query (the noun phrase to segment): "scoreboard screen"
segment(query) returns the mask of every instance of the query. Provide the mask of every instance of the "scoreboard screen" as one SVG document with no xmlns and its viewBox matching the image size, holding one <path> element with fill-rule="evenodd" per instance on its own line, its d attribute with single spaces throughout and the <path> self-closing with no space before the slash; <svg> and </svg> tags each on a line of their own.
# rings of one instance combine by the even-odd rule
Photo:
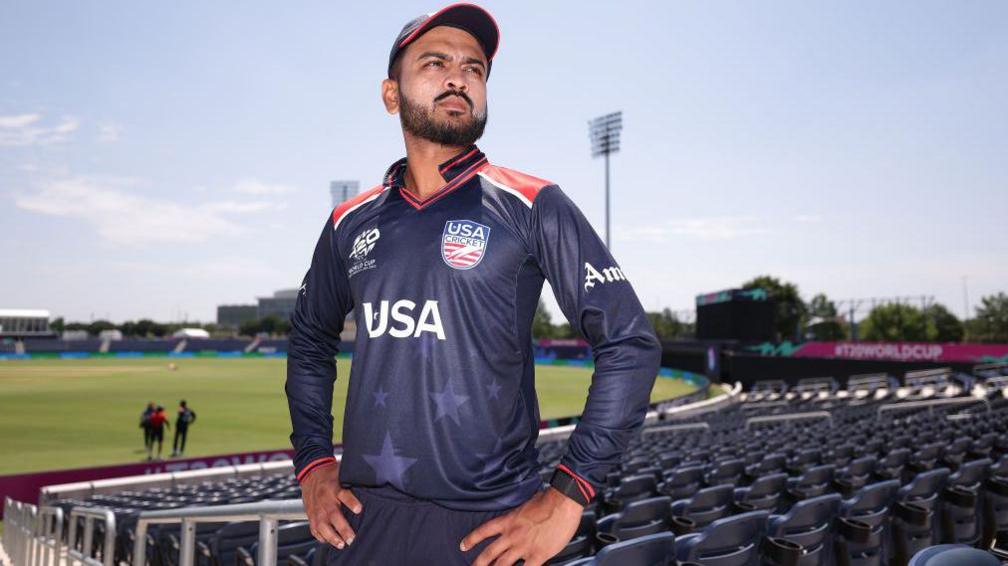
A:
<svg viewBox="0 0 1008 566">
<path fill-rule="evenodd" d="M 752 341 L 773 341 L 775 337 L 775 302 L 768 297 L 766 291 L 757 288 L 745 290 L 741 289 L 733 289 L 696 296 L 696 333 L 698 339 L 722 339 Z"/>
</svg>

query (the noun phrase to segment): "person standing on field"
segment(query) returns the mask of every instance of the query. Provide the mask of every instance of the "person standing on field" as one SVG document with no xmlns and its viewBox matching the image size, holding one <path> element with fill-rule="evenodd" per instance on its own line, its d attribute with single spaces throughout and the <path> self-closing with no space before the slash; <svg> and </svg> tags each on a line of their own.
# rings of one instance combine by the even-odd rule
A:
<svg viewBox="0 0 1008 566">
<path fill-rule="evenodd" d="M 187 402 L 181 399 L 176 420 L 176 425 L 173 443 L 173 450 L 172 457 L 177 457 L 182 455 L 184 451 L 187 437 L 188 426 L 195 422 L 196 418 L 196 413 L 187 407 Z"/>
<path fill-rule="evenodd" d="M 152 441 L 152 437 L 150 425 L 150 419 L 155 411 L 155 406 L 153 401 L 149 401 L 144 411 L 142 412 L 140 420 L 140 427 L 143 431 L 144 443 L 144 448 L 149 454 Z"/>
<path fill-rule="evenodd" d="M 163 406 L 158 405 L 155 410 L 150 419 L 150 423 L 152 438 L 151 444 L 148 450 L 148 460 L 152 460 L 153 442 L 156 441 L 158 446 L 157 455 L 157 459 L 161 460 L 162 449 L 164 434 L 164 428 L 169 426 L 168 419 Z"/>
</svg>

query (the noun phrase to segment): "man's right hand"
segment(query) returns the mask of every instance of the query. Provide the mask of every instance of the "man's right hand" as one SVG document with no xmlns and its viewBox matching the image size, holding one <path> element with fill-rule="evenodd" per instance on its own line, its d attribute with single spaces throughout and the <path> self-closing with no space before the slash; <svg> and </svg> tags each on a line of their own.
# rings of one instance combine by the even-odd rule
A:
<svg viewBox="0 0 1008 566">
<path fill-rule="evenodd" d="M 301 484 L 302 496 L 312 535 L 321 542 L 326 542 L 340 549 L 352 543 L 355 537 L 355 533 L 345 518 L 340 504 L 346 505 L 353 513 L 358 514 L 362 511 L 362 505 L 351 491 L 341 486 L 339 480 L 339 463 L 335 462 L 320 467 L 309 474 Z"/>
</svg>

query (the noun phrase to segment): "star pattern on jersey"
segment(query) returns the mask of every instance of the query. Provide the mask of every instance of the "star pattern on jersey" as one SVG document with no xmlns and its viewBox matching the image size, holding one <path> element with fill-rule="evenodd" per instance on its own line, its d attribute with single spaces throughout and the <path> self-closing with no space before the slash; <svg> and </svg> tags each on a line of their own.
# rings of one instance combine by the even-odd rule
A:
<svg viewBox="0 0 1008 566">
<path fill-rule="evenodd" d="M 490 390 L 489 399 L 499 400 L 499 394 L 503 387 L 497 383 L 496 378 L 491 384 L 486 387 Z"/>
<path fill-rule="evenodd" d="M 376 472 L 376 483 L 380 485 L 386 483 L 390 484 L 399 489 L 405 491 L 404 476 L 407 470 L 416 463 L 419 459 L 400 456 L 397 455 L 392 442 L 391 434 L 386 432 L 381 451 L 375 455 L 364 454 L 362 456 L 370 467 Z"/>
<path fill-rule="evenodd" d="M 383 387 L 379 386 L 378 390 L 371 393 L 374 397 L 374 403 L 373 408 L 386 407 L 386 400 L 388 396 L 388 392 L 384 391 Z"/>
<path fill-rule="evenodd" d="M 459 412 L 459 408 L 469 400 L 468 396 L 455 393 L 449 380 L 441 392 L 433 393 L 428 393 L 437 406 L 437 411 L 435 417 L 435 423 L 446 416 L 452 419 L 456 425 L 460 425 Z"/>
<path fill-rule="evenodd" d="M 430 358 L 433 352 L 434 343 L 438 339 L 433 335 L 428 333 L 424 333 L 418 338 L 417 345 L 417 350 L 422 358 Z"/>
<path fill-rule="evenodd" d="M 503 472 L 511 471 L 511 467 L 507 465 L 506 460 L 507 455 L 504 450 L 503 437 L 497 436 L 494 445 L 488 453 L 477 453 L 473 454 L 484 464 L 479 476 L 483 478 L 497 475 Z"/>
</svg>

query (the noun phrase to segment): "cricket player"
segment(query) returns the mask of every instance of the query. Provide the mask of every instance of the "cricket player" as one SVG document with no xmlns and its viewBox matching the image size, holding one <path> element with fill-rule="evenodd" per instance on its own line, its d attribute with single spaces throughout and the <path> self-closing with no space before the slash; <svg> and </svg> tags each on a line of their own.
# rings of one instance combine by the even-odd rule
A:
<svg viewBox="0 0 1008 566">
<path fill-rule="evenodd" d="M 380 96 L 388 113 L 399 115 L 407 156 L 390 165 L 379 185 L 338 206 L 325 223 L 300 290 L 292 320 L 286 388 L 292 422 L 295 469 L 314 536 L 331 544 L 328 564 L 415 564 L 540 565 L 564 548 L 577 529 L 584 506 L 591 502 L 643 421 L 660 358 L 660 345 L 627 277 L 578 208 L 555 183 L 492 163 L 476 144 L 487 122 L 487 81 L 500 38 L 492 15 L 474 4 L 455 4 L 408 22 L 393 44 Z M 596 366 L 583 415 L 548 486 L 540 480 L 536 444 L 540 419 L 534 381 L 531 323 L 545 280 L 549 282 L 566 318 L 591 345 Z M 339 335 L 351 309 L 358 325 L 344 420 L 342 460 L 333 458 L 331 409 Z"/>
</svg>

